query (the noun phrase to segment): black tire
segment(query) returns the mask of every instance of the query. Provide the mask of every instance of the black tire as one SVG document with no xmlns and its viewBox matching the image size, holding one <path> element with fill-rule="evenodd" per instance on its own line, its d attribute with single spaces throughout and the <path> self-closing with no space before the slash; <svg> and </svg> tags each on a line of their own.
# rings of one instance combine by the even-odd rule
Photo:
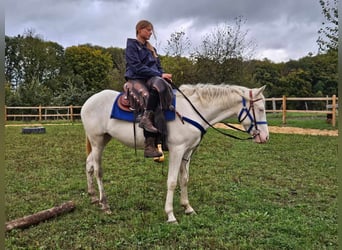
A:
<svg viewBox="0 0 342 250">
<path fill-rule="evenodd" d="M 25 134 L 41 134 L 46 133 L 46 131 L 44 127 L 24 127 L 26 128 L 22 128 L 22 133 Z"/>
</svg>

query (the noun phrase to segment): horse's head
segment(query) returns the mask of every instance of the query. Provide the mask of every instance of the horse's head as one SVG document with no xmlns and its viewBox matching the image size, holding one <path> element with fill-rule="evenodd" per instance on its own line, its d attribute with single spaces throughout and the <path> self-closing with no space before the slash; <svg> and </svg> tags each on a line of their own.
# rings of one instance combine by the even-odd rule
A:
<svg viewBox="0 0 342 250">
<path fill-rule="evenodd" d="M 269 132 L 266 118 L 266 114 L 265 99 L 263 95 L 263 92 L 266 86 L 260 88 L 250 89 L 246 92 L 239 93 L 242 97 L 241 104 L 241 108 L 238 114 L 238 119 L 248 133 L 253 136 L 253 140 L 257 143 L 266 143 L 269 138 Z"/>
</svg>

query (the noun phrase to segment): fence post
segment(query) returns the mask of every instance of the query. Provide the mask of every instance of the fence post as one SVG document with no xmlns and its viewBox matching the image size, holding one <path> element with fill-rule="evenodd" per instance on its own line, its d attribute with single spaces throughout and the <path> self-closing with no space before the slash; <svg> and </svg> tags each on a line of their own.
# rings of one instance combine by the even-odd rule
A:
<svg viewBox="0 0 342 250">
<path fill-rule="evenodd" d="M 332 98 L 332 126 L 335 127 L 336 125 L 336 95 L 333 95 Z"/>
<path fill-rule="evenodd" d="M 39 120 L 41 123 L 42 119 L 42 107 L 43 106 L 39 105 Z"/>
<path fill-rule="evenodd" d="M 282 102 L 282 123 L 285 124 L 286 124 L 286 108 L 287 110 L 286 105 L 286 97 L 287 96 L 283 95 Z"/>
<path fill-rule="evenodd" d="M 5 121 L 7 121 L 7 107 L 5 104 L 4 109 Z"/>
<path fill-rule="evenodd" d="M 72 123 L 73 121 L 73 105 L 70 105 L 69 109 L 70 107 L 70 119 Z"/>
<path fill-rule="evenodd" d="M 272 97 L 272 105 L 273 113 L 276 113 L 276 103 L 274 97 Z"/>
</svg>

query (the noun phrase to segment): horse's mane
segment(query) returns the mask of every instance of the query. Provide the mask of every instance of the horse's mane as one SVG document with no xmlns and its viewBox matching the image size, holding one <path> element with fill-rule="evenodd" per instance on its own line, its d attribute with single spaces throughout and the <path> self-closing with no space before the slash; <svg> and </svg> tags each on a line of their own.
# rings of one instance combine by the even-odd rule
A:
<svg viewBox="0 0 342 250">
<path fill-rule="evenodd" d="M 213 104 L 217 103 L 226 105 L 230 105 L 235 102 L 236 102 L 237 98 L 241 98 L 242 93 L 246 92 L 247 88 L 240 86 L 235 85 L 219 84 L 219 85 L 199 83 L 195 85 L 186 84 L 180 86 L 180 90 L 188 97 L 193 99 L 194 101 L 197 100 L 204 105 L 209 104 Z"/>
</svg>

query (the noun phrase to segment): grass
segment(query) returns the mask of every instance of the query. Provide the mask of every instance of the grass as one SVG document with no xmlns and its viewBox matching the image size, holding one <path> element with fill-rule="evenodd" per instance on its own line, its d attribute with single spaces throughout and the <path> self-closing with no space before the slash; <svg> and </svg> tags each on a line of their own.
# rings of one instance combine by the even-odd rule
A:
<svg viewBox="0 0 342 250">
<path fill-rule="evenodd" d="M 143 152 L 139 150 L 136 158 L 134 151 L 114 141 L 109 144 L 104 153 L 104 184 L 113 213 L 109 216 L 102 213 L 99 208 L 91 204 L 86 192 L 84 133 L 81 125 L 75 124 L 66 126 L 46 126 L 47 134 L 21 134 L 21 127 L 9 127 L 5 128 L 6 186 L 6 213 L 8 221 L 49 208 L 69 200 L 75 201 L 77 207 L 74 211 L 23 230 L 17 229 L 6 233 L 5 239 L 6 249 L 209 249 L 337 249 L 337 137 L 273 134 L 268 144 L 258 145 L 248 141 L 238 141 L 224 137 L 210 129 L 204 138 L 200 147 L 193 157 L 190 169 L 189 198 L 198 215 L 186 216 L 179 204 L 179 191 L 175 196 L 174 208 L 179 225 L 169 225 L 165 223 L 166 217 L 163 210 L 166 192 L 167 162 L 159 164 L 143 158 Z"/>
<path fill-rule="evenodd" d="M 330 130 L 339 128 L 338 127 L 338 116 L 336 119 L 336 127 L 333 127 L 332 124 L 327 122 L 327 119 L 326 114 L 316 114 L 308 113 L 309 114 L 302 113 L 288 113 L 287 116 L 286 120 L 286 124 L 282 124 L 282 114 L 280 113 L 275 114 L 269 113 L 267 115 L 267 119 L 270 126 L 278 126 L 299 127 L 303 128 L 322 129 L 326 129 Z"/>
</svg>

